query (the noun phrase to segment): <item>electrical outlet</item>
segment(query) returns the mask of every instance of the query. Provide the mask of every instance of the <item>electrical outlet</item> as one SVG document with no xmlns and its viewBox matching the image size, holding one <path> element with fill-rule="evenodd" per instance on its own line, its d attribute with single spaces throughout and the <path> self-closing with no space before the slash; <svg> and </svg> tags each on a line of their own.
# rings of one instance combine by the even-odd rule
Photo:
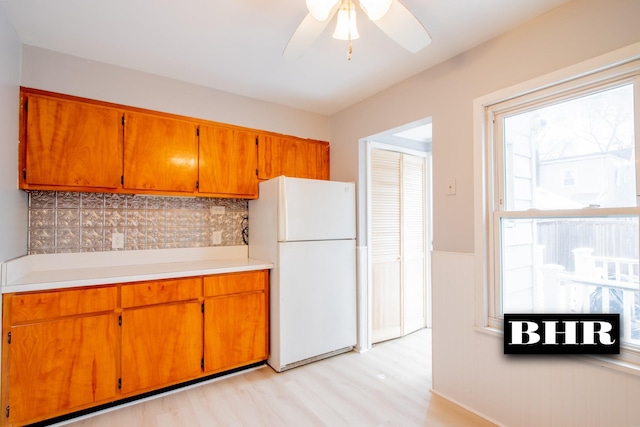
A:
<svg viewBox="0 0 640 427">
<path fill-rule="evenodd" d="M 210 211 L 212 215 L 224 215 L 225 213 L 225 207 L 223 206 L 211 206 Z"/>
<path fill-rule="evenodd" d="M 213 231 L 212 234 L 212 242 L 214 245 L 218 245 L 222 244 L 222 240 L 221 231 Z"/>
<path fill-rule="evenodd" d="M 112 249 L 123 249 L 124 247 L 124 234 L 122 233 L 115 232 L 113 233 L 112 234 Z"/>
</svg>

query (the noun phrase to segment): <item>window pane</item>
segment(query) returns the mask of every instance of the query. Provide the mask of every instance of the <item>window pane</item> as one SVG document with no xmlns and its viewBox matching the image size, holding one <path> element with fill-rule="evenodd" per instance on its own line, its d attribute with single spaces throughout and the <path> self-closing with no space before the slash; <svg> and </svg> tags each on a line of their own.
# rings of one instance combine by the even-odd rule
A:
<svg viewBox="0 0 640 427">
<path fill-rule="evenodd" d="M 506 210 L 549 209 L 575 209 L 589 206 L 612 207 L 625 207 L 636 206 L 633 103 L 633 84 L 620 87 L 543 107 L 504 118 L 505 193 Z"/>
<path fill-rule="evenodd" d="M 640 315 L 639 284 L 638 216 L 631 217 L 583 218 L 501 219 L 502 248 L 502 293 L 503 313 L 607 313 L 621 313 L 623 340 L 640 345 Z"/>
</svg>

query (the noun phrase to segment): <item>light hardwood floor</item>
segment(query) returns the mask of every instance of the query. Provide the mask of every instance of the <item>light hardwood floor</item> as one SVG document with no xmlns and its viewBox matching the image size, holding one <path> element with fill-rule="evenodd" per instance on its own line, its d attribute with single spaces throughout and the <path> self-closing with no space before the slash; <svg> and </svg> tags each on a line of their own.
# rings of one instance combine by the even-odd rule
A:
<svg viewBox="0 0 640 427">
<path fill-rule="evenodd" d="M 131 426 L 245 426 L 250 427 L 279 426 L 370 426 L 489 427 L 493 424 L 431 393 L 431 331 L 425 329 L 399 339 L 378 344 L 366 353 L 350 352 L 281 373 L 277 373 L 267 366 L 237 375 L 68 424 L 74 427 Z"/>
</svg>

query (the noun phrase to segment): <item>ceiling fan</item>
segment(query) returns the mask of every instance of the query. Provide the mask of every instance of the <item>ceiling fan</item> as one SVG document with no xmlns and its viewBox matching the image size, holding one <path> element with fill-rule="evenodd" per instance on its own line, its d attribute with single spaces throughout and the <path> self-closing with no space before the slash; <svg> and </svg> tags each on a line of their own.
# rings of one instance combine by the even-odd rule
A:
<svg viewBox="0 0 640 427">
<path fill-rule="evenodd" d="M 338 14 L 337 23 L 333 38 L 350 41 L 347 56 L 350 60 L 352 50 L 351 41 L 359 37 L 356 24 L 356 12 L 353 0 L 305 0 L 309 12 L 292 35 L 283 53 L 283 57 L 299 57 L 314 43 L 332 19 L 334 15 Z M 388 36 L 401 46 L 414 53 L 419 51 L 431 43 L 431 38 L 421 22 L 404 6 L 397 0 L 358 0 L 360 7 L 371 20 Z"/>
</svg>

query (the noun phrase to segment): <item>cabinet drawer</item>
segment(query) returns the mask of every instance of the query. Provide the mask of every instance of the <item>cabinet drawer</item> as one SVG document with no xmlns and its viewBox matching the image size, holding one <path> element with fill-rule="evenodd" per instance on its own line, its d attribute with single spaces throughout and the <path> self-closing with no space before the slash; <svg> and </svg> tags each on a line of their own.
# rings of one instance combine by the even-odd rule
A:
<svg viewBox="0 0 640 427">
<path fill-rule="evenodd" d="M 201 296 L 201 277 L 178 279 L 145 282 L 134 284 L 130 284 L 122 286 L 121 293 L 121 304 L 123 309 L 124 308 L 181 301 L 195 299 Z"/>
<path fill-rule="evenodd" d="M 204 292 L 205 296 L 213 296 L 238 293 L 265 290 L 268 282 L 268 270 L 223 274 L 204 277 Z"/>
<path fill-rule="evenodd" d="M 117 290 L 115 286 L 108 286 L 59 291 L 39 292 L 24 294 L 16 294 L 12 296 L 11 311 L 12 323 L 46 319 L 74 315 L 115 310 L 117 299 Z"/>
</svg>

